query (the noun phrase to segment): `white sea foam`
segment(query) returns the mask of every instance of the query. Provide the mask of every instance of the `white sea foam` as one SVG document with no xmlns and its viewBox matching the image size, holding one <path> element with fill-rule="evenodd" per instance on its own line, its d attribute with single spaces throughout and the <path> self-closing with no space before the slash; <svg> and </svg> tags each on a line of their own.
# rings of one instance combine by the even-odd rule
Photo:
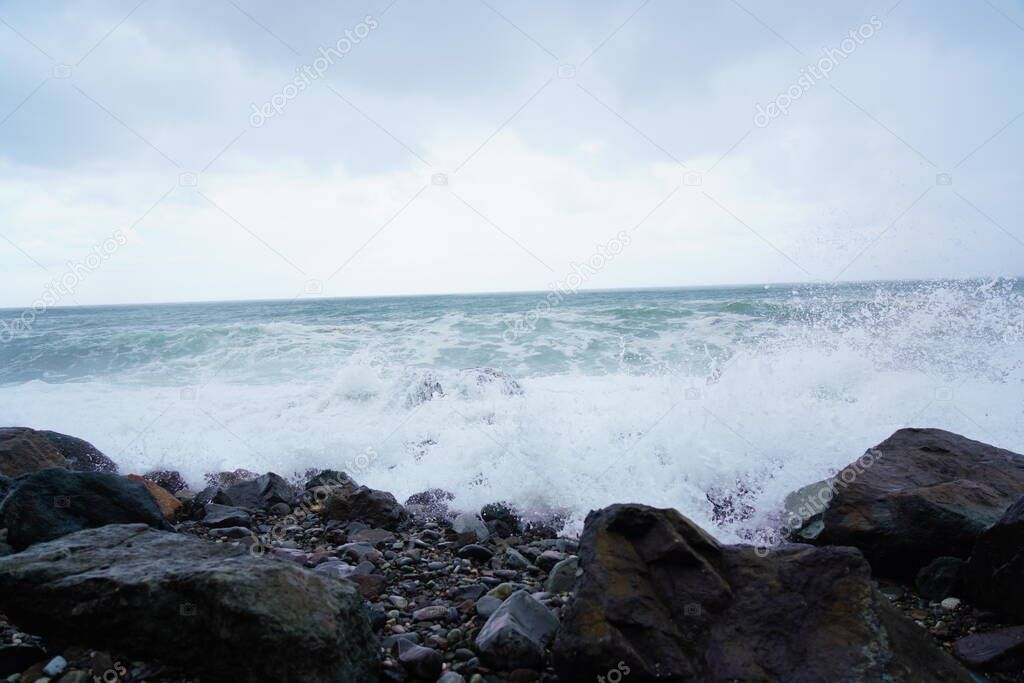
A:
<svg viewBox="0 0 1024 683">
<path fill-rule="evenodd" d="M 57 320 L 27 347 L 7 351 L 0 395 L 0 422 L 55 429 L 91 440 L 129 472 L 172 467 L 198 483 L 205 472 L 242 468 L 291 474 L 319 467 L 338 467 L 371 447 L 378 457 L 355 478 L 403 497 L 433 486 L 454 491 L 457 507 L 469 509 L 504 498 L 532 511 L 566 510 L 579 522 L 589 509 L 627 500 L 677 508 L 728 541 L 749 537 L 750 530 L 771 525 L 787 492 L 833 473 L 901 426 L 937 426 L 1024 452 L 1024 307 L 1016 284 L 997 281 L 987 288 L 976 283 L 761 293 L 722 290 L 692 295 L 584 294 L 529 338 L 511 346 L 501 339 L 502 319 L 525 309 L 523 300 L 392 301 L 385 316 L 367 302 L 359 315 L 331 319 L 329 301 L 279 320 L 221 320 L 248 314 L 245 303 L 196 312 L 188 327 L 176 326 L 179 309 L 144 310 L 134 323 L 107 311 L 77 313 L 73 321 Z M 708 493 L 743 489 L 750 518 L 713 522 Z M 516 380 L 501 380 L 468 369 L 499 366 Z M 93 335 L 81 321 L 98 323 Z"/>
</svg>

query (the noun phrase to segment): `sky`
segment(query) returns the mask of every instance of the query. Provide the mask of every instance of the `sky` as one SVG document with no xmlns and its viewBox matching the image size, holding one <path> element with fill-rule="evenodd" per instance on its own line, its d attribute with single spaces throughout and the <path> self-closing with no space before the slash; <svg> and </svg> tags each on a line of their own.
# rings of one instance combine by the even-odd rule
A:
<svg viewBox="0 0 1024 683">
<path fill-rule="evenodd" d="M 673 1 L 351 0 L 289 4 L 260 0 L 1 0 L 0 16 L 0 307 L 530 290 L 547 290 L 576 274 L 586 288 L 1024 275 L 1024 229 L 1021 225 L 1024 136 L 1024 4 L 1007 0 L 894 0 L 826 3 L 764 0 Z"/>
</svg>

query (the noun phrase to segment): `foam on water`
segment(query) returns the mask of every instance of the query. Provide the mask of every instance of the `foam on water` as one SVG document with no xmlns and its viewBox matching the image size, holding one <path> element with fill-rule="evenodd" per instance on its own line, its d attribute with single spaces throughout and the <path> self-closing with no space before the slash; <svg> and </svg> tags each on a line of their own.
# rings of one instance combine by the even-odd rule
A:
<svg viewBox="0 0 1024 683">
<path fill-rule="evenodd" d="M 589 509 L 627 500 L 677 508 L 728 541 L 772 525 L 786 493 L 835 472 L 901 426 L 938 426 L 1015 450 L 1024 451 L 1024 303 L 1020 286 L 1011 281 L 590 293 L 577 294 L 548 311 L 533 329 L 513 339 L 506 323 L 534 308 L 542 295 L 518 295 L 66 309 L 39 318 L 31 333 L 0 345 L 0 423 L 56 429 L 91 440 L 129 472 L 172 467 L 197 482 L 205 472 L 242 468 L 291 474 L 318 467 L 347 467 L 359 480 L 404 496 L 434 486 L 456 492 L 456 506 L 468 509 L 503 498 L 535 511 L 566 510 L 579 522 Z M 712 499 L 741 491 L 746 514 L 714 520 Z M 472 369 L 500 368 L 507 376 Z"/>
</svg>

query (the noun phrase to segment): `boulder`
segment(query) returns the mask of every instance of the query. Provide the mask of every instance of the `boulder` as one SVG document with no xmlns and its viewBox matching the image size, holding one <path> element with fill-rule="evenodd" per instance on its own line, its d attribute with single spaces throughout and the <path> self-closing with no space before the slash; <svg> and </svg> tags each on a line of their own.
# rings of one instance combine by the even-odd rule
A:
<svg viewBox="0 0 1024 683">
<path fill-rule="evenodd" d="M 69 468 L 69 463 L 49 440 L 41 433 L 28 428 L 0 428 L 0 475 L 14 479 L 44 469 L 60 467 Z"/>
<path fill-rule="evenodd" d="M 398 654 L 398 660 L 414 678 L 434 682 L 441 673 L 444 661 L 443 655 L 435 649 L 420 646 L 406 639 L 400 639 L 394 644 Z"/>
<path fill-rule="evenodd" d="M 549 573 L 545 587 L 547 591 L 554 594 L 571 592 L 575 585 L 577 572 L 579 567 L 579 559 L 575 556 L 570 556 L 554 565 Z"/>
<path fill-rule="evenodd" d="M 941 600 L 948 597 L 960 594 L 961 590 L 965 561 L 958 558 L 944 556 L 935 559 L 919 571 L 915 580 L 915 585 L 919 595 L 928 600 Z"/>
<path fill-rule="evenodd" d="M 244 527 L 249 527 L 251 523 L 251 516 L 246 510 L 239 508 L 212 503 L 205 505 L 205 512 L 201 522 L 205 526 L 212 528 L 226 528 L 239 526 Z"/>
<path fill-rule="evenodd" d="M 127 478 L 137 481 L 145 486 L 153 497 L 165 518 L 172 521 L 176 519 L 182 507 L 182 502 L 176 498 L 172 493 L 163 488 L 159 485 L 149 480 L 137 475 L 129 474 Z"/>
<path fill-rule="evenodd" d="M 154 658 L 200 673 L 204 679 L 253 683 L 266 681 L 330 683 L 376 681 L 377 645 L 361 598 L 352 583 L 305 570 L 291 562 L 252 557 L 241 547 L 206 542 L 189 536 L 156 531 L 142 525 L 115 525 L 80 532 L 0 560 L 0 609 L 22 627 L 49 640 L 123 653 L 133 658 Z"/>
<path fill-rule="evenodd" d="M 454 494 L 443 489 L 433 488 L 414 494 L 405 501 L 404 505 L 411 514 L 427 519 L 435 520 L 448 519 L 451 515 L 447 504 L 454 499 Z"/>
<path fill-rule="evenodd" d="M 901 429 L 835 476 L 832 498 L 822 516 L 820 533 L 813 536 L 813 544 L 855 546 L 863 552 L 877 575 L 912 581 L 922 567 L 941 555 L 967 559 L 979 533 L 998 520 L 1007 507 L 1024 493 L 1024 456 L 938 429 Z"/>
<path fill-rule="evenodd" d="M 977 669 L 1000 671 L 1019 674 L 1024 668 L 1024 626 L 1016 626 L 988 632 L 974 634 L 961 638 L 954 643 L 953 655 L 972 668 Z"/>
<path fill-rule="evenodd" d="M 1024 622 L 1024 496 L 1007 509 L 995 524 L 979 536 L 967 565 L 965 573 L 965 595 L 975 604 L 986 607 L 1005 615 L 1019 623 Z"/>
<path fill-rule="evenodd" d="M 59 467 L 33 473 L 17 480 L 17 486 L 8 496 L 0 507 L 0 518 L 8 530 L 8 543 L 16 549 L 21 550 L 33 544 L 52 540 L 77 531 L 111 524 L 142 523 L 158 529 L 172 530 L 146 486 L 136 481 L 113 474 L 101 472 L 73 472 Z"/>
<path fill-rule="evenodd" d="M 369 488 L 363 485 L 353 488 L 347 487 L 331 487 L 329 495 L 323 503 L 325 508 L 324 515 L 327 519 L 347 522 L 360 521 L 375 527 L 393 530 L 408 520 L 408 513 L 390 493 Z"/>
<path fill-rule="evenodd" d="M 496 502 L 485 505 L 481 510 L 480 516 L 491 532 L 502 538 L 506 538 L 512 535 L 520 533 L 522 529 L 522 520 L 520 514 L 509 502 Z"/>
<path fill-rule="evenodd" d="M 267 473 L 252 480 L 239 482 L 229 486 L 224 490 L 232 505 L 253 510 L 268 510 L 275 505 L 280 504 L 291 506 L 295 501 L 298 493 L 296 489 L 281 477 L 273 473 Z"/>
<path fill-rule="evenodd" d="M 555 668 L 565 682 L 592 681 L 625 663 L 631 683 L 699 681 L 869 681 L 972 681 L 967 671 L 931 643 L 926 633 L 904 617 L 871 584 L 870 568 L 856 548 L 785 545 L 765 554 L 751 546 L 722 546 L 677 511 L 637 505 L 614 505 L 588 515 L 580 544 L 581 575 L 577 580 L 575 598 L 567 605 L 554 647 Z"/>
<path fill-rule="evenodd" d="M 187 483 L 179 472 L 171 470 L 158 470 L 149 472 L 143 475 L 144 478 L 155 483 L 172 494 L 176 494 L 180 492 L 189 489 Z"/>
<path fill-rule="evenodd" d="M 39 431 L 55 447 L 68 462 L 72 470 L 87 472 L 101 472 L 118 473 L 118 467 L 114 462 L 89 442 L 79 438 L 47 430 Z"/>
<path fill-rule="evenodd" d="M 508 597 L 490 616 L 480 631 L 475 642 L 476 649 L 484 663 L 492 667 L 505 670 L 521 668 L 543 669 L 545 651 L 558 628 L 558 618 L 545 606 L 523 589 Z"/>
</svg>

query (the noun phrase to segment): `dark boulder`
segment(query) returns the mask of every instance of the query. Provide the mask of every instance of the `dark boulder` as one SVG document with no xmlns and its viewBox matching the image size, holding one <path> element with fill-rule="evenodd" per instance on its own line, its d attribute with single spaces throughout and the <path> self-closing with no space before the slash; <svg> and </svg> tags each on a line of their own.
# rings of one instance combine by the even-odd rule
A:
<svg viewBox="0 0 1024 683">
<path fill-rule="evenodd" d="M 508 502 L 501 501 L 485 505 L 481 510 L 480 516 L 487 525 L 492 534 L 505 538 L 520 533 L 522 529 L 522 518 L 518 511 Z"/>
<path fill-rule="evenodd" d="M 273 473 L 268 473 L 248 481 L 243 481 L 227 486 L 225 492 L 232 505 L 253 510 L 268 510 L 276 504 L 292 505 L 296 499 L 297 493 L 296 489 L 280 476 Z"/>
<path fill-rule="evenodd" d="M 1024 496 L 1008 508 L 996 524 L 979 536 L 967 565 L 965 576 L 965 594 L 973 602 L 1008 616 L 1019 623 L 1024 621 Z"/>
<path fill-rule="evenodd" d="M 845 545 L 860 548 L 878 575 L 913 581 L 919 569 L 941 555 L 967 559 L 978 535 L 999 519 L 1005 509 L 1024 493 L 1024 456 L 938 429 L 901 429 L 835 476 L 832 496 L 822 516 L 820 532 L 813 536 L 815 545 Z"/>
<path fill-rule="evenodd" d="M 359 683 L 376 680 L 377 648 L 361 597 L 352 583 L 308 571 L 291 562 L 253 557 L 243 548 L 153 530 L 141 525 L 115 525 L 83 531 L 0 560 L 0 608 L 20 626 L 47 639 L 91 648 L 123 652 L 132 658 L 155 658 L 201 674 L 204 681 L 270 682 Z"/>
<path fill-rule="evenodd" d="M 566 608 L 554 648 L 555 667 L 564 681 L 593 681 L 624 664 L 630 669 L 630 683 L 741 681 L 972 681 L 969 673 L 930 642 L 926 633 L 904 617 L 872 586 L 869 567 L 857 549 L 786 544 L 766 554 L 750 546 L 722 546 L 675 510 L 661 510 L 639 505 L 615 505 L 588 515 L 581 540 L 580 559 L 582 574 L 576 583 L 576 595 Z"/>
<path fill-rule="evenodd" d="M 53 444 L 40 432 L 27 428 L 13 427 L 15 428 L 0 428 L 0 475 L 14 479 L 44 469 L 59 467 L 69 468 L 69 464 Z"/>
<path fill-rule="evenodd" d="M 347 522 L 358 521 L 380 528 L 394 530 L 407 521 L 409 516 L 407 512 L 390 493 L 369 488 L 365 486 L 360 486 L 354 489 L 350 487 L 336 487 L 330 489 L 330 494 L 324 502 L 324 515 L 327 519 Z"/>
<path fill-rule="evenodd" d="M 433 520 L 445 520 L 452 517 L 448 505 L 455 497 L 453 493 L 439 488 L 433 488 L 411 495 L 405 502 L 405 507 L 412 515 Z"/>
<path fill-rule="evenodd" d="M 144 478 L 154 483 L 173 494 L 177 494 L 181 491 L 189 489 L 187 483 L 179 472 L 171 470 L 158 470 L 149 472 L 143 475 Z"/>
<path fill-rule="evenodd" d="M 79 438 L 47 430 L 38 432 L 49 440 L 68 462 L 72 470 L 84 472 L 101 472 L 118 473 L 118 466 L 103 453 L 89 442 Z"/>
<path fill-rule="evenodd" d="M 251 523 L 251 516 L 246 510 L 239 508 L 212 503 L 205 505 L 204 514 L 201 523 L 205 526 L 212 528 L 249 527 Z"/>
<path fill-rule="evenodd" d="M 938 557 L 920 570 L 917 575 L 915 585 L 919 595 L 928 600 L 939 600 L 961 594 L 965 561 L 954 557 Z"/>
<path fill-rule="evenodd" d="M 507 670 L 522 668 L 542 669 L 546 650 L 559 626 L 558 618 L 543 604 L 534 598 L 525 590 L 520 590 L 509 596 L 489 617 L 475 640 L 475 646 L 483 662 L 492 667 Z"/>
<path fill-rule="evenodd" d="M 1 474 L 0 475 L 0 505 L 3 501 L 9 492 L 14 488 L 15 484 L 14 480 Z"/>
<path fill-rule="evenodd" d="M 172 529 L 151 494 L 143 484 L 118 475 L 100 472 L 72 472 L 58 467 L 33 473 L 17 480 L 17 486 L 0 507 L 0 518 L 8 530 L 8 543 L 18 550 L 85 529 L 111 524 L 142 523 L 158 529 Z"/>
<path fill-rule="evenodd" d="M 1024 670 L 1024 626 L 1017 626 L 988 632 L 974 634 L 961 638 L 954 643 L 953 654 L 971 668 L 977 669 L 1018 673 Z"/>
</svg>

